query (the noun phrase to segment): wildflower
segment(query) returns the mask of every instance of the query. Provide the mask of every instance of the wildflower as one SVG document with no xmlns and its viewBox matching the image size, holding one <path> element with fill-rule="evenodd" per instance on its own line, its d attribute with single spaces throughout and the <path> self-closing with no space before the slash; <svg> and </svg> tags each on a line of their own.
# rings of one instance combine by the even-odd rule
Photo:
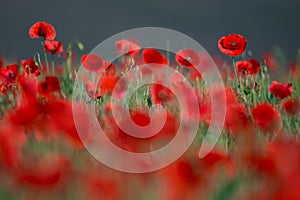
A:
<svg viewBox="0 0 300 200">
<path fill-rule="evenodd" d="M 52 54 L 59 54 L 63 52 L 64 50 L 62 44 L 62 42 L 58 41 L 45 41 L 45 46 L 44 46 L 46 51 Z"/>
<path fill-rule="evenodd" d="M 114 53 L 122 53 L 126 55 L 129 55 L 134 56 L 138 54 L 141 48 L 138 44 L 132 41 L 124 39 L 122 39 L 117 41 L 116 40 L 115 44 L 118 50 L 114 51 Z"/>
<path fill-rule="evenodd" d="M 9 84 L 15 82 L 18 72 L 19 68 L 19 65 L 15 64 L 10 64 L 12 65 L 9 65 L 5 67 L 0 69 L 0 80 L 5 84 Z"/>
<path fill-rule="evenodd" d="M 37 38 L 42 37 L 42 39 L 50 40 L 54 40 L 56 36 L 56 32 L 53 26 L 50 24 L 46 22 L 37 22 L 31 26 L 29 30 L 29 36 L 32 38 Z"/>
<path fill-rule="evenodd" d="M 282 107 L 285 111 L 287 114 L 292 115 L 297 115 L 299 113 L 300 109 L 300 104 L 299 100 L 298 100 L 294 98 L 290 98 L 292 99 L 288 99 L 282 102 Z"/>
<path fill-rule="evenodd" d="M 276 98 L 283 99 L 291 95 L 293 91 L 292 84 L 292 83 L 283 84 L 281 83 L 276 82 L 278 81 L 273 81 L 271 86 L 268 87 L 269 90 Z"/>
<path fill-rule="evenodd" d="M 81 59 L 82 66 L 89 72 L 95 72 L 97 71 L 102 67 L 103 61 L 101 57 L 95 54 L 84 54 Z"/>
<path fill-rule="evenodd" d="M 253 75 L 257 74 L 260 70 L 260 63 L 254 59 L 250 59 L 246 61 L 240 61 L 236 63 L 236 65 L 238 72 L 244 74 L 242 75 L 248 74 Z"/>
<path fill-rule="evenodd" d="M 37 88 L 38 93 L 43 96 L 47 98 L 52 98 L 52 93 L 60 91 L 60 83 L 58 78 L 54 76 L 47 76 L 45 79 L 45 81 L 38 83 Z"/>
<path fill-rule="evenodd" d="M 221 52 L 229 56 L 236 56 L 242 54 L 245 50 L 247 42 L 247 40 L 242 35 L 236 34 L 230 34 L 219 39 L 218 43 L 218 47 Z"/>
<path fill-rule="evenodd" d="M 177 52 L 175 58 L 177 63 L 183 66 L 188 68 L 192 68 L 198 65 L 200 61 L 200 56 L 194 50 L 190 49 L 185 49 Z"/>
<path fill-rule="evenodd" d="M 255 125 L 265 132 L 270 132 L 275 130 L 280 127 L 281 120 L 279 112 L 271 105 L 268 103 L 261 103 L 252 109 L 252 114 L 254 121 Z"/>
<path fill-rule="evenodd" d="M 40 74 L 39 69 L 38 71 L 38 67 L 35 63 L 33 59 L 29 59 L 27 60 L 22 60 L 22 66 L 26 73 L 28 74 L 30 73 L 36 75 L 34 76 L 39 76 Z"/>
<path fill-rule="evenodd" d="M 165 65 L 168 63 L 167 58 L 157 50 L 153 49 L 146 49 L 142 51 L 143 58 L 145 63 L 154 63 L 158 64 Z"/>
</svg>

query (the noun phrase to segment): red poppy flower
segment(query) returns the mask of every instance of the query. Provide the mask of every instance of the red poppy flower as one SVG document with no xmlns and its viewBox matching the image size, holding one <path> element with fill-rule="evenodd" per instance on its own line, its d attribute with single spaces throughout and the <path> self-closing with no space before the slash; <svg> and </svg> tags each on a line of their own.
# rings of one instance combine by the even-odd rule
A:
<svg viewBox="0 0 300 200">
<path fill-rule="evenodd" d="M 39 116 L 40 112 L 40 105 L 36 102 L 31 102 L 27 104 L 25 104 L 17 108 L 13 111 L 10 114 L 10 119 L 11 121 L 15 126 L 20 125 L 26 126 L 27 125 L 29 126 L 33 124 L 37 116 Z M 26 113 L 26 115 L 23 114 Z"/>
<path fill-rule="evenodd" d="M 18 73 L 19 65 L 15 64 L 10 64 L 12 65 L 9 65 L 5 67 L 0 69 L 0 80 L 5 84 L 9 84 L 15 82 L 16 78 Z"/>
<path fill-rule="evenodd" d="M 58 78 L 54 76 L 47 76 L 43 82 L 38 83 L 37 87 L 37 91 L 43 96 L 47 98 L 52 98 L 52 94 L 51 93 L 60 91 L 60 83 Z"/>
<path fill-rule="evenodd" d="M 59 133 L 63 133 L 63 135 L 60 134 L 59 136 L 65 136 L 65 137 L 71 146 L 69 147 L 77 148 L 81 148 L 84 146 L 78 134 L 73 116 L 72 105 L 69 101 L 59 100 L 60 101 L 55 100 L 57 101 L 52 101 L 46 104 L 44 108 L 43 109 L 47 116 L 47 122 L 46 127 L 50 127 L 53 128 L 53 132 Z M 88 122 L 84 119 L 87 119 L 85 113 L 82 113 L 80 117 L 80 123 L 84 124 Z M 75 106 L 79 106 L 81 105 L 77 105 Z M 88 135 L 85 137 L 89 137 Z M 59 115 L 57 114 L 60 113 Z"/>
<path fill-rule="evenodd" d="M 82 174 L 81 179 L 83 192 L 83 196 L 88 197 L 89 200 L 96 200 L 100 199 L 113 200 L 122 199 L 122 193 L 118 183 L 113 176 L 115 174 L 111 173 L 99 173 L 100 168 L 93 167 L 89 167 L 83 170 L 85 171 Z"/>
<path fill-rule="evenodd" d="M 289 64 L 289 69 L 291 77 L 291 78 L 296 79 L 300 76 L 300 65 L 299 65 L 295 62 L 293 62 Z"/>
<path fill-rule="evenodd" d="M 27 160 L 19 164 L 18 168 L 16 171 L 18 182 L 34 188 L 42 189 L 43 188 L 47 189 L 59 186 L 64 183 L 70 169 L 70 160 L 65 157 L 61 155 L 48 155 L 47 157 L 43 157 L 43 159 L 38 160 L 38 163 L 35 158 L 34 162 L 30 162 Z"/>
<path fill-rule="evenodd" d="M 226 110 L 225 127 L 233 134 L 244 133 L 248 131 L 249 131 L 250 126 L 250 122 L 249 118 L 247 114 L 247 109 L 244 104 L 238 103 L 233 103 L 228 105 L 227 104 Z"/>
<path fill-rule="evenodd" d="M 26 60 L 22 60 L 22 66 L 27 74 L 29 74 L 30 73 L 35 75 L 36 76 L 40 75 L 40 73 L 38 69 L 38 67 L 35 63 L 33 59 L 30 59 Z"/>
<path fill-rule="evenodd" d="M 290 115 L 297 115 L 300 111 L 300 104 L 299 100 L 298 100 L 294 98 L 290 99 L 288 99 L 282 102 L 282 107 L 285 111 L 287 113 Z"/>
<path fill-rule="evenodd" d="M 202 80 L 202 76 L 200 72 L 198 70 L 194 69 L 190 71 L 190 76 L 193 81 L 194 81 L 198 78 L 200 80 Z"/>
<path fill-rule="evenodd" d="M 94 72 L 99 71 L 103 64 L 103 61 L 101 57 L 95 54 L 84 54 L 81 59 L 81 62 L 84 68 L 89 72 Z"/>
<path fill-rule="evenodd" d="M 2 122 L 5 123 L 5 126 L 1 126 L 0 129 L 0 163 L 3 171 L 3 167 L 6 167 L 10 169 L 14 169 L 17 165 L 22 156 L 21 155 L 22 149 L 27 143 L 27 137 L 22 129 L 20 129 L 5 120 L 5 121 Z"/>
<path fill-rule="evenodd" d="M 177 171 L 178 175 L 185 184 L 189 184 L 193 185 L 198 183 L 199 179 L 197 176 L 196 170 L 192 167 L 191 163 L 189 163 L 185 161 L 181 160 L 183 161 L 179 161 L 175 164 L 177 164 Z"/>
<path fill-rule="evenodd" d="M 210 173 L 217 169 L 217 167 L 223 167 L 225 168 L 228 175 L 228 176 L 232 176 L 233 175 L 235 171 L 235 167 L 232 160 L 228 154 L 219 149 L 213 149 L 212 151 L 208 153 L 205 157 L 199 160 L 199 163 L 203 166 L 205 170 L 210 171 Z"/>
<path fill-rule="evenodd" d="M 32 38 L 37 38 L 42 37 L 44 39 L 50 40 L 54 40 L 56 36 L 56 32 L 53 26 L 50 24 L 46 22 L 37 22 L 31 26 L 29 30 L 29 36 Z"/>
<path fill-rule="evenodd" d="M 242 73 L 243 74 L 248 74 L 253 75 L 257 74 L 260 70 L 260 63 L 254 59 L 250 59 L 246 61 L 240 61 L 236 63 L 236 65 L 238 72 Z"/>
<path fill-rule="evenodd" d="M 293 91 L 292 84 L 292 83 L 283 84 L 276 82 L 278 81 L 273 81 L 271 86 L 268 87 L 269 91 L 277 98 L 282 99 L 291 95 Z"/>
<path fill-rule="evenodd" d="M 275 57 L 272 53 L 264 53 L 263 56 L 262 56 L 265 62 L 266 66 L 269 69 L 267 70 L 274 71 L 278 68 L 278 63 Z"/>
<path fill-rule="evenodd" d="M 273 131 L 279 128 L 281 120 L 279 112 L 271 105 L 267 103 L 261 103 L 252 109 L 252 115 L 256 126 L 263 130 L 265 132 Z"/>
<path fill-rule="evenodd" d="M 190 49 L 185 49 L 177 52 L 175 58 L 178 64 L 179 64 L 188 68 L 192 68 L 198 65 L 200 61 L 200 56 L 194 50 Z"/>
<path fill-rule="evenodd" d="M 62 42 L 58 41 L 45 41 L 45 45 L 44 46 L 46 51 L 52 54 L 59 54 L 63 52 L 64 50 L 62 44 Z"/>
<path fill-rule="evenodd" d="M 116 125 L 115 120 L 110 117 L 112 116 L 106 118 L 106 124 L 109 124 L 107 131 L 107 135 L 110 139 L 112 141 L 118 146 L 128 151 L 135 152 L 149 152 L 149 147 L 151 150 L 155 150 L 159 149 L 167 143 L 175 136 L 178 130 L 178 121 L 176 117 L 170 112 L 166 112 L 166 122 L 163 126 L 161 130 L 158 131 L 154 136 L 146 138 L 142 138 L 134 137 L 128 134 L 124 131 L 118 126 Z M 138 108 L 130 110 L 130 119 L 126 117 L 121 122 L 121 127 L 126 127 L 131 122 L 128 120 L 132 120 L 137 126 L 147 126 L 150 122 L 153 123 L 159 122 L 164 115 L 159 111 L 152 116 L 155 120 L 151 120 L 147 109 L 143 108 Z M 124 112 L 120 108 L 121 114 Z M 145 134 L 143 131 L 139 134 Z"/>
<path fill-rule="evenodd" d="M 166 87 L 161 84 L 153 84 L 150 92 L 152 101 L 156 104 L 161 104 L 165 102 L 174 98 L 174 94 L 173 93 L 170 89 Z"/>
<path fill-rule="evenodd" d="M 138 44 L 132 41 L 124 39 L 123 39 L 116 41 L 116 43 L 115 44 L 118 50 L 114 51 L 114 53 L 122 53 L 126 55 L 130 55 L 134 56 L 138 54 L 141 48 Z"/>
<path fill-rule="evenodd" d="M 108 75 L 112 76 L 116 75 L 117 70 L 115 65 L 114 64 L 104 60 L 103 63 L 102 69 L 104 70 L 106 71 L 104 71 L 106 75 Z M 98 73 L 100 72 L 102 71 L 98 71 Z"/>
<path fill-rule="evenodd" d="M 99 81 L 99 86 L 101 90 L 101 93 L 104 94 L 111 94 L 115 88 L 116 85 L 119 79 L 119 77 L 111 75 L 104 73 L 101 77 Z"/>
<path fill-rule="evenodd" d="M 163 169 L 162 170 L 164 177 L 165 182 L 166 180 L 166 185 L 168 189 L 167 191 L 161 194 L 161 199 L 171 200 L 194 199 L 203 199 L 204 197 L 201 191 L 205 190 L 206 186 L 208 185 L 205 179 L 205 177 L 200 168 L 200 165 L 195 163 L 190 157 L 186 156 L 182 156 L 181 158 L 168 167 Z"/>
<path fill-rule="evenodd" d="M 157 50 L 153 49 L 146 49 L 142 51 L 143 58 L 145 63 L 154 63 L 158 64 L 165 65 L 168 63 L 167 58 Z"/>
<path fill-rule="evenodd" d="M 245 50 L 247 42 L 247 40 L 242 35 L 236 34 L 230 34 L 230 35 L 220 38 L 218 42 L 218 47 L 221 52 L 229 56 L 236 56 L 242 54 Z"/>
</svg>

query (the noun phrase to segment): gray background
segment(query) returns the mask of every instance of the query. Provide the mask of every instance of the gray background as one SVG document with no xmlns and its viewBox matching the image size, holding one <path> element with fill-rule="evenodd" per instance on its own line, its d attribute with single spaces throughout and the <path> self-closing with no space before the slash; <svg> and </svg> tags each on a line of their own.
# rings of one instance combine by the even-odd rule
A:
<svg viewBox="0 0 300 200">
<path fill-rule="evenodd" d="M 170 28 L 184 33 L 194 38 L 207 49 L 210 54 L 219 54 L 217 47 L 217 41 L 219 37 L 230 33 L 241 33 L 248 39 L 248 48 L 254 52 L 254 56 L 258 57 L 262 52 L 271 50 L 273 46 L 278 45 L 293 59 L 300 44 L 300 0 L 281 0 L 263 1 L 257 0 L 239 1 L 225 0 L 215 1 L 203 0 L 165 1 L 161 0 L 105 1 L 98 0 L 84 1 L 67 0 L 55 1 L 42 1 L 35 0 L 29 1 L 1 0 L 0 7 L 0 25 L 1 29 L 0 46 L 0 56 L 19 59 L 32 57 L 34 50 L 39 49 L 39 43 L 30 39 L 27 34 L 30 26 L 37 21 L 46 21 L 53 24 L 57 31 L 57 40 L 61 40 L 65 43 L 75 38 L 81 40 L 86 46 L 85 52 L 89 52 L 96 45 L 108 37 L 125 30 L 138 27 L 151 26 Z"/>
</svg>

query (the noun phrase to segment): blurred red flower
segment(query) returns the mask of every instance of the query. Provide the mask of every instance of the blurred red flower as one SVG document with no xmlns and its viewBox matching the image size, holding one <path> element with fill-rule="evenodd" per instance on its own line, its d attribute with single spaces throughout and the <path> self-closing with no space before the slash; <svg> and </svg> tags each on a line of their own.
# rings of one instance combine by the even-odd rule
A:
<svg viewBox="0 0 300 200">
<path fill-rule="evenodd" d="M 60 91 L 60 83 L 59 79 L 55 76 L 46 76 L 45 80 L 43 82 L 39 82 L 37 86 L 37 90 L 39 94 L 49 99 L 52 99 L 52 93 Z"/>
<path fill-rule="evenodd" d="M 200 57 L 197 52 L 196 52 L 192 49 L 184 49 L 179 51 L 178 51 L 175 56 L 176 62 L 181 65 L 188 68 L 193 68 L 197 66 L 200 62 Z"/>
<path fill-rule="evenodd" d="M 57 101 L 52 101 L 45 105 L 43 109 L 46 114 L 48 120 L 46 126 L 46 127 L 53 128 L 52 132 L 57 133 L 63 133 L 63 135 L 58 135 L 61 136 L 66 136 L 72 148 L 81 148 L 84 146 L 77 132 L 76 126 L 75 125 L 75 121 L 73 117 L 72 103 L 68 101 L 60 100 Z M 84 124 L 87 123 L 86 118 L 87 120 L 86 115 L 82 112 L 81 118 L 80 122 Z M 78 106 L 76 105 L 74 104 L 74 106 Z M 60 113 L 59 115 L 57 114 Z"/>
<path fill-rule="evenodd" d="M 300 111 L 300 103 L 298 99 L 292 98 L 291 99 L 287 99 L 282 102 L 282 108 L 284 109 L 287 114 L 292 115 L 297 115 Z"/>
<path fill-rule="evenodd" d="M 63 52 L 64 51 L 63 46 L 61 41 L 45 41 L 45 46 L 44 46 L 46 51 L 52 54 L 59 54 Z"/>
<path fill-rule="evenodd" d="M 190 72 L 190 76 L 193 81 L 194 81 L 198 78 L 200 80 L 202 80 L 202 75 L 198 70 L 194 69 L 193 68 Z"/>
<path fill-rule="evenodd" d="M 109 138 L 113 142 L 118 146 L 128 151 L 135 152 L 149 152 L 149 150 L 156 150 L 162 147 L 162 144 L 167 144 L 164 142 L 169 142 L 172 137 L 177 133 L 178 127 L 178 121 L 176 117 L 170 112 L 166 112 L 166 122 L 158 133 L 153 136 L 146 138 L 142 138 L 134 137 L 128 134 L 124 131 L 116 124 L 114 119 L 110 116 L 106 116 L 106 125 L 109 125 L 106 133 Z M 150 122 L 153 123 L 158 120 L 163 119 L 162 112 L 157 112 L 152 117 L 156 119 L 153 122 L 150 117 L 147 109 L 143 108 L 137 108 L 139 109 L 130 110 L 130 118 L 125 118 L 121 122 L 121 127 L 124 127 L 131 123 L 130 120 L 131 120 L 138 126 L 147 126 Z M 122 109 L 120 113 L 124 112 Z M 142 131 L 140 134 L 144 134 Z M 110 112 L 109 110 L 106 111 Z"/>
<path fill-rule="evenodd" d="M 249 118 L 247 114 L 247 109 L 245 105 L 240 103 L 232 103 L 227 105 L 226 109 L 225 128 L 226 128 L 234 135 L 240 133 L 245 133 L 249 132 L 250 128 L 250 122 Z"/>
<path fill-rule="evenodd" d="M 229 56 L 236 56 L 242 54 L 245 50 L 247 42 L 247 40 L 242 35 L 236 34 L 231 34 L 220 38 L 218 42 L 218 47 L 221 52 Z"/>
<path fill-rule="evenodd" d="M 10 64 L 12 65 L 9 65 L 5 67 L 0 69 L 0 78 L 1 82 L 5 84 L 9 84 L 15 82 L 18 72 L 19 68 L 19 65 L 15 64 Z"/>
<path fill-rule="evenodd" d="M 39 76 L 40 74 L 39 69 L 38 71 L 38 66 L 36 65 L 34 60 L 33 59 L 30 59 L 26 60 L 22 60 L 22 66 L 26 73 L 28 74 L 30 73 L 36 75 L 34 76 Z"/>
<path fill-rule="evenodd" d="M 141 48 L 138 44 L 132 41 L 124 39 L 122 39 L 117 41 L 116 40 L 115 44 L 118 50 L 114 51 L 114 53 L 121 53 L 126 55 L 130 55 L 134 56 L 138 54 Z"/>
<path fill-rule="evenodd" d="M 160 104 L 164 103 L 173 98 L 174 98 L 174 94 L 173 93 L 170 89 L 166 87 L 161 84 L 152 84 L 152 85 L 150 89 L 150 94 L 152 101 L 156 104 Z"/>
<path fill-rule="evenodd" d="M 240 61 L 236 63 L 236 66 L 239 73 L 246 74 L 254 75 L 258 73 L 260 70 L 260 63 L 254 59 L 250 59 L 246 61 Z"/>
<path fill-rule="evenodd" d="M 29 36 L 32 38 L 37 38 L 42 37 L 44 39 L 50 40 L 54 40 L 56 36 L 56 32 L 53 26 L 50 24 L 46 22 L 37 22 L 31 26 L 29 30 Z"/>
<path fill-rule="evenodd" d="M 5 123 L 5 128 L 3 125 L 0 129 L 0 162 L 1 168 L 6 167 L 9 169 L 14 169 L 17 165 L 19 161 L 22 156 L 21 153 L 22 149 L 27 143 L 27 138 L 24 132 L 19 128 L 14 126 L 6 120 L 2 121 Z"/>
<path fill-rule="evenodd" d="M 210 152 L 203 158 L 200 159 L 199 162 L 204 168 L 205 170 L 209 172 L 213 172 L 215 171 L 217 167 L 224 167 L 226 170 L 227 175 L 230 176 L 234 175 L 235 171 L 235 167 L 233 162 L 230 156 L 225 152 L 220 149 L 216 149 L 216 148 Z"/>
<path fill-rule="evenodd" d="M 164 65 L 166 65 L 168 62 L 167 58 L 157 50 L 155 49 L 144 49 L 142 53 L 144 62 L 147 63 L 154 63 Z"/>
<path fill-rule="evenodd" d="M 65 182 L 69 172 L 71 166 L 69 165 L 71 164 L 68 158 L 62 155 L 56 154 L 50 154 L 39 159 L 38 162 L 35 158 L 34 162 L 30 162 L 30 158 L 19 163 L 19 165 L 16 171 L 17 179 L 18 182 L 29 186 L 34 188 L 43 189 L 41 188 L 47 189 L 54 188 L 60 186 Z"/>
<path fill-rule="evenodd" d="M 96 54 L 84 54 L 81 59 L 82 66 L 89 72 L 95 72 L 99 70 L 102 66 L 103 65 L 103 61 L 101 57 Z"/>
<path fill-rule="evenodd" d="M 120 78 L 120 77 L 112 75 L 110 75 L 106 73 L 104 73 L 101 77 L 99 81 L 99 86 L 101 90 L 101 93 L 104 94 L 111 94 L 115 88 L 116 85 Z"/>
<path fill-rule="evenodd" d="M 295 62 L 291 62 L 289 65 L 289 69 L 290 73 L 292 79 L 298 79 L 296 78 L 300 77 L 300 65 Z"/>
<path fill-rule="evenodd" d="M 267 70 L 274 71 L 278 68 L 278 63 L 275 57 L 272 53 L 264 53 L 262 56 L 265 62 L 266 66 L 269 69 Z"/>
<path fill-rule="evenodd" d="M 280 127 L 281 120 L 279 112 L 270 104 L 268 103 L 261 103 L 252 109 L 252 114 L 254 121 L 255 125 L 261 129 L 265 132 L 270 132 L 275 130 Z"/>
<path fill-rule="evenodd" d="M 271 86 L 268 87 L 269 91 L 277 98 L 282 99 L 287 97 L 291 95 L 293 91 L 292 84 L 292 83 L 283 84 L 281 83 L 276 82 L 278 81 L 273 81 Z"/>
<path fill-rule="evenodd" d="M 122 192 L 121 194 L 122 189 L 119 187 L 118 183 L 114 178 L 115 174 L 109 173 L 98 173 L 104 169 L 90 169 L 93 167 L 89 167 L 88 169 L 84 171 L 82 175 L 81 182 L 81 184 L 83 180 L 84 197 L 89 199 L 90 200 L 97 200 L 101 199 L 112 200 L 117 200 L 122 199 Z"/>
</svg>

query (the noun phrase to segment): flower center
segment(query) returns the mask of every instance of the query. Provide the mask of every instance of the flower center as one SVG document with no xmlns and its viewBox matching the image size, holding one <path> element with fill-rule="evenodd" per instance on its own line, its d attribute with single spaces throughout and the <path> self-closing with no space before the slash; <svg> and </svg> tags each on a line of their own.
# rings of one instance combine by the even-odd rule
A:
<svg viewBox="0 0 300 200">
<path fill-rule="evenodd" d="M 232 46 L 237 46 L 237 42 L 234 41 L 232 42 L 231 43 Z"/>
</svg>

